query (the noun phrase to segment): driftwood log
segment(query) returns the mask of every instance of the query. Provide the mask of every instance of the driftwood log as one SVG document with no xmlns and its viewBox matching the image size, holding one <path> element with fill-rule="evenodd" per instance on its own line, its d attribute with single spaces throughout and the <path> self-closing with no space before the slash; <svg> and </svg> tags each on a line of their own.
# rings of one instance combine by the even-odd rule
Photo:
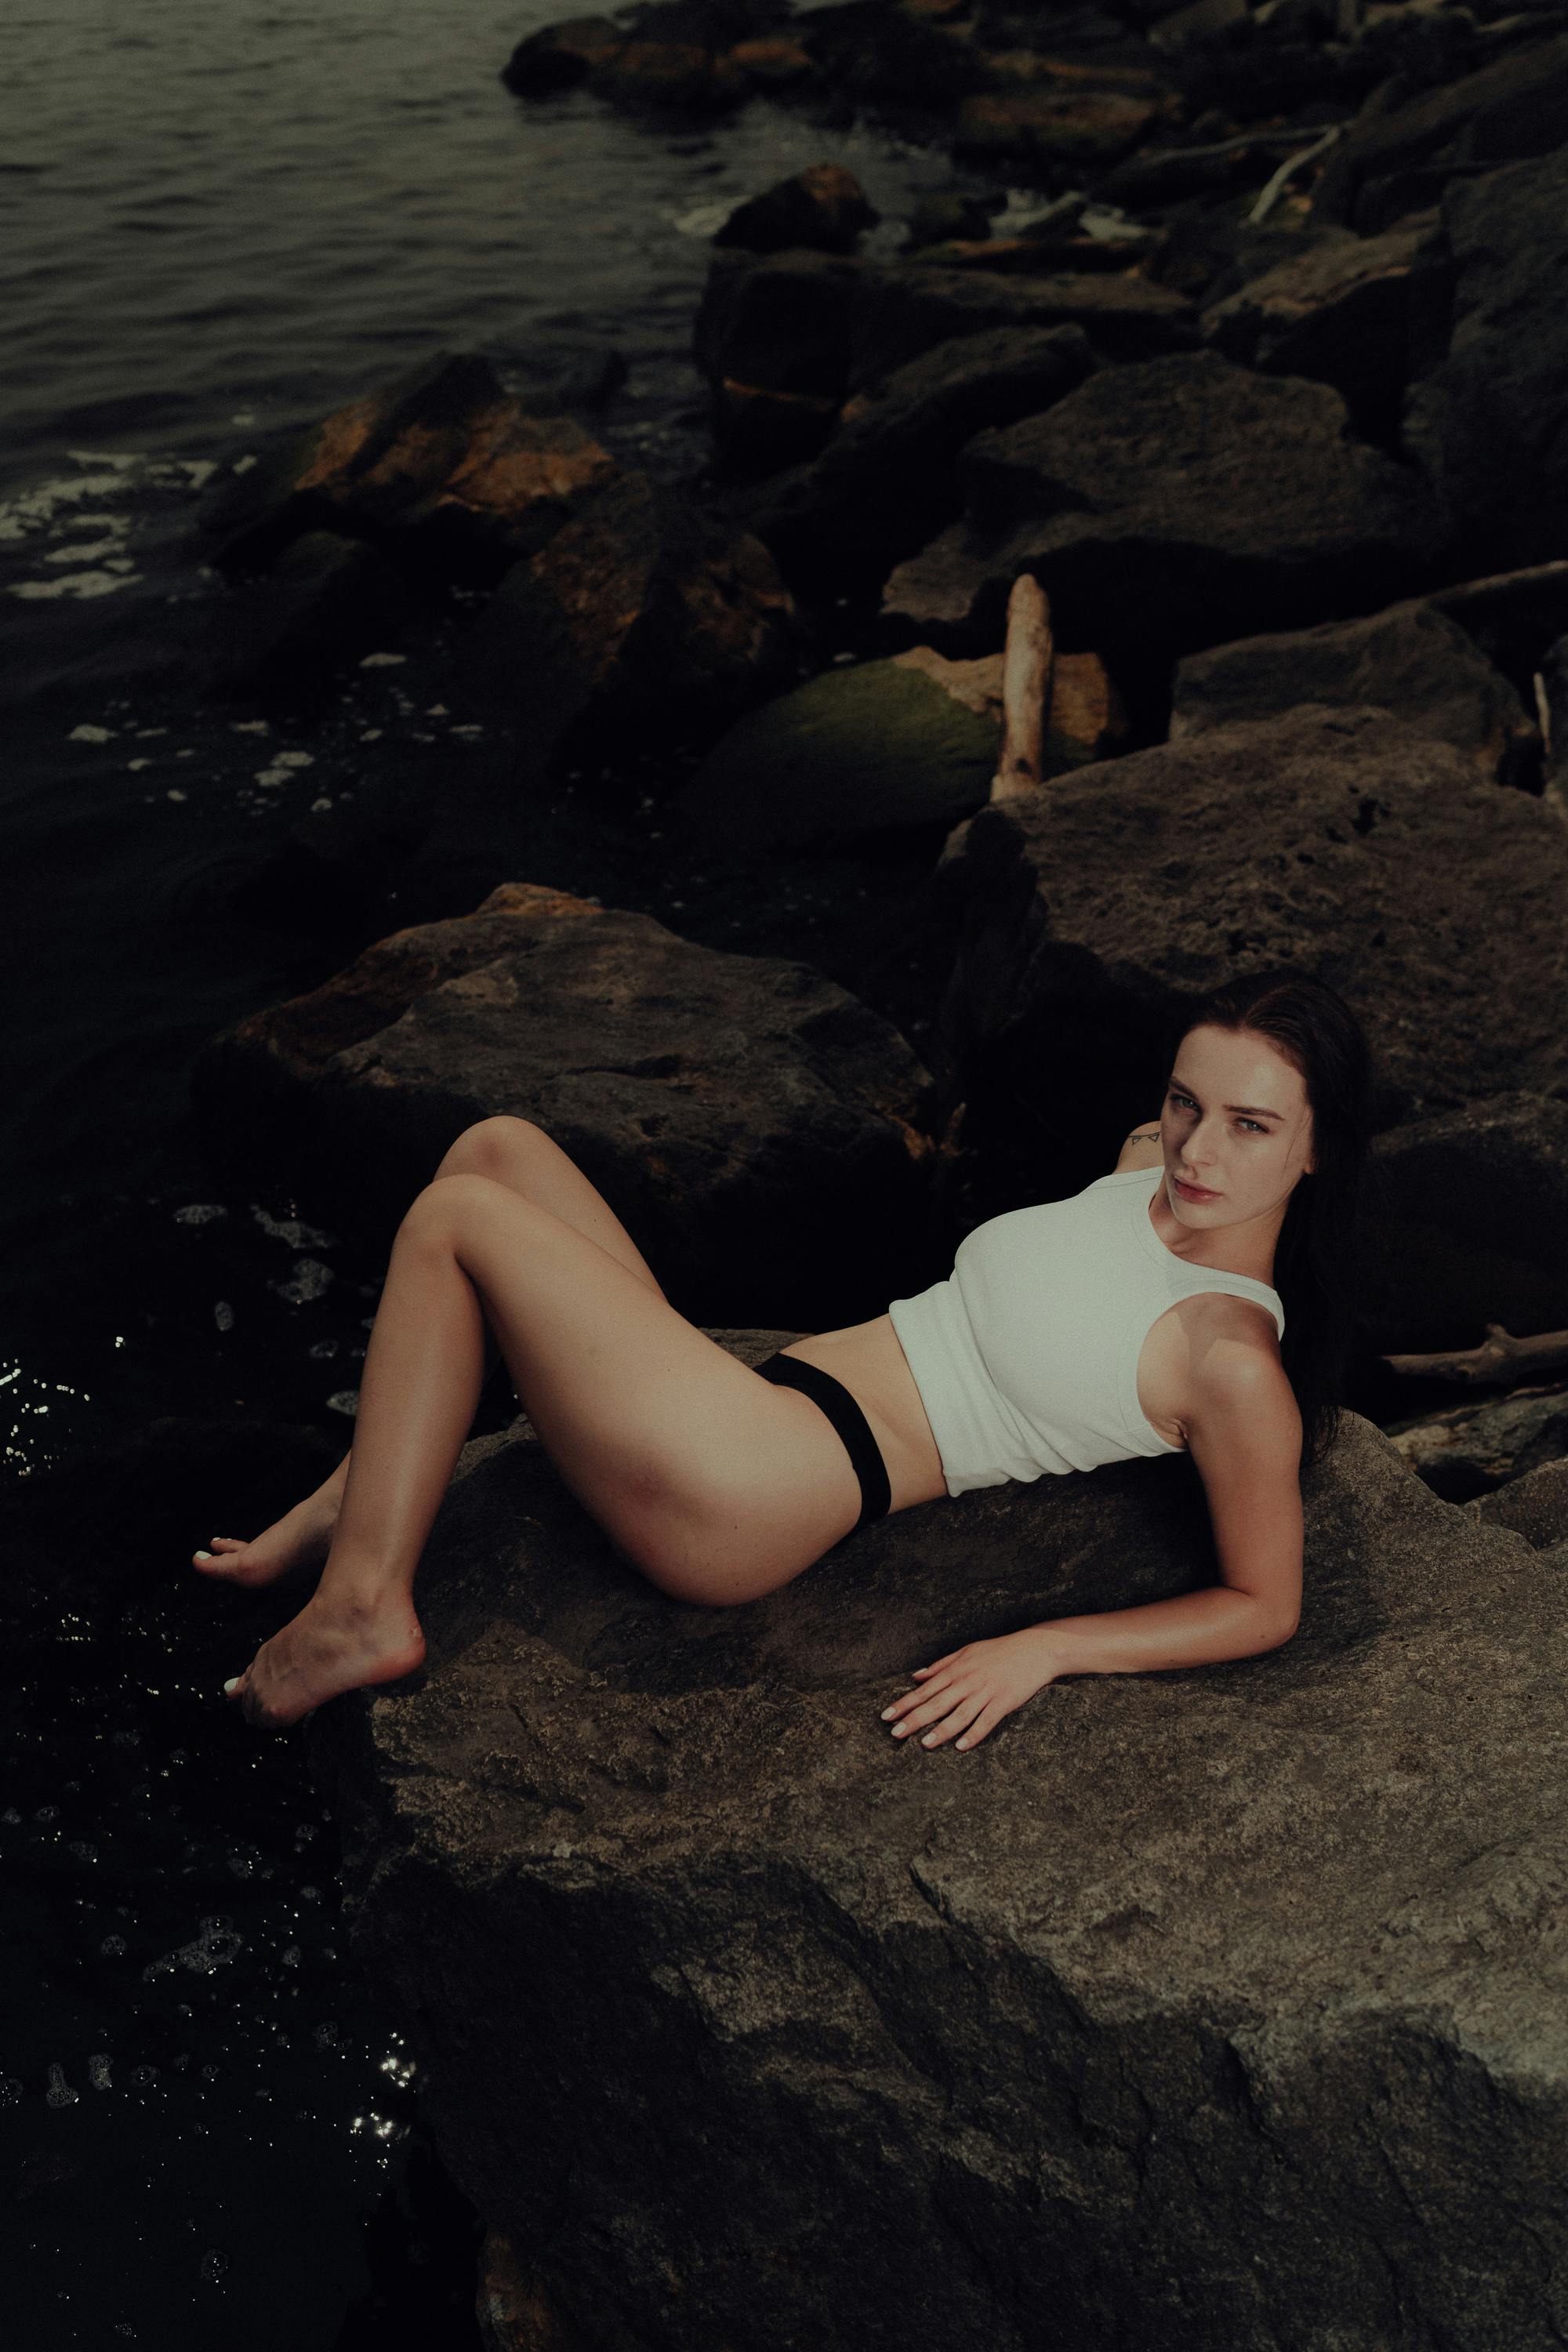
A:
<svg viewBox="0 0 1568 2352">
<path fill-rule="evenodd" d="M 1009 596 L 1003 671 L 1003 737 L 998 769 L 990 787 L 990 801 L 1004 801 L 1037 789 L 1042 782 L 1043 740 L 1050 697 L 1054 663 L 1054 646 L 1047 597 L 1037 580 L 1023 572 L 1015 581 Z"/>
<path fill-rule="evenodd" d="M 1500 1325 L 1489 1323 L 1485 1341 L 1471 1349 L 1433 1353 L 1385 1355 L 1382 1360 L 1396 1374 L 1461 1381 L 1476 1385 L 1506 1385 L 1568 1365 L 1568 1330 L 1515 1338 Z"/>
</svg>

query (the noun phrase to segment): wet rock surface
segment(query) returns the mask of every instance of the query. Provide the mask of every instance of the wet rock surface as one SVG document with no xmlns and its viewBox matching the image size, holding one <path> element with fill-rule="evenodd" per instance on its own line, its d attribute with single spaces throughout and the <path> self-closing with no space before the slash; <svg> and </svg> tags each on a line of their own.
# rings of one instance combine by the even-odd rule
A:
<svg viewBox="0 0 1568 2352">
<path fill-rule="evenodd" d="M 1221 1669 L 1051 1685 L 971 1757 L 895 1749 L 877 1713 L 927 1655 L 1059 1607 L 1124 1604 L 1205 1579 L 1201 1498 L 1187 1465 L 1139 1464 L 907 1512 L 847 1539 L 784 1591 L 741 1611 L 689 1611 L 652 1591 L 616 1560 L 530 1442 L 501 1434 L 471 1450 L 445 1507 L 431 1562 L 430 1665 L 422 1686 L 351 1700 L 312 1727 L 312 1753 L 343 1818 L 356 1948 L 431 2068 L 433 2114 L 457 2177 L 510 2246 L 510 2302 L 541 2332 L 500 2340 L 665 2347 L 879 2343 L 917 2270 L 926 2324 L 1025 2350 L 1046 2323 L 1063 2343 L 1292 2352 L 1353 2321 L 1349 2341 L 1550 2343 L 1555 2324 L 1538 2260 L 1562 2230 L 1563 1969 L 1553 1923 L 1563 1874 L 1561 1578 L 1549 1558 L 1431 1496 L 1377 1432 L 1355 1420 L 1307 1490 L 1307 1615 L 1286 1650 Z M 753 1361 L 780 1334 L 713 1333 Z"/>
</svg>

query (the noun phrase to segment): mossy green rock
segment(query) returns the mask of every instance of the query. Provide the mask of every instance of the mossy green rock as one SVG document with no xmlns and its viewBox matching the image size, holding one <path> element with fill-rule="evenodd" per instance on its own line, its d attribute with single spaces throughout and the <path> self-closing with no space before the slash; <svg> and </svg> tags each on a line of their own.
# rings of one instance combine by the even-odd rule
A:
<svg viewBox="0 0 1568 2352">
<path fill-rule="evenodd" d="M 744 717 L 719 741 L 681 796 L 680 806 L 717 846 L 748 848 L 807 845 L 911 825 L 956 824 L 986 802 L 1000 750 L 998 730 L 920 673 L 886 659 L 828 672 Z"/>
</svg>

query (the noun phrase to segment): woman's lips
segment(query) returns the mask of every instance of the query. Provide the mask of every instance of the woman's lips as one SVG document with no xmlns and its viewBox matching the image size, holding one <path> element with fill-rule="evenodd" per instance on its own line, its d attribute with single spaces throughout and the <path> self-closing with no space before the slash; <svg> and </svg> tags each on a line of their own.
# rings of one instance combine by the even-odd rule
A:
<svg viewBox="0 0 1568 2352">
<path fill-rule="evenodd" d="M 1216 1192 L 1187 1183 L 1173 1175 L 1173 1182 L 1183 1196 L 1199 1202 L 1221 1197 Z"/>
</svg>

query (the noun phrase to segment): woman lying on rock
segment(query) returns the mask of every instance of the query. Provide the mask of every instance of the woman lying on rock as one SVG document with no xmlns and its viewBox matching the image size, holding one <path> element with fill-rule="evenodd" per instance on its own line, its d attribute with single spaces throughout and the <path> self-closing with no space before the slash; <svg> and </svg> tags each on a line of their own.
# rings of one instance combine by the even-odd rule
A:
<svg viewBox="0 0 1568 2352">
<path fill-rule="evenodd" d="M 425 1654 L 411 1592 L 421 1554 L 478 1408 L 489 1326 L 528 1416 L 561 1475 L 624 1559 L 677 1600 L 718 1606 L 749 1602 L 792 1580 L 867 1519 L 972 1488 L 1187 1450 L 1206 1489 L 1220 1582 L 1153 1603 L 1052 1621 L 963 1645 L 911 1671 L 917 1685 L 883 1711 L 894 1737 L 973 1748 L 1006 1715 L 1059 1675 L 1182 1668 L 1263 1652 L 1288 1641 L 1298 1622 L 1303 1546 L 1299 1470 L 1331 1436 L 1348 1312 L 1350 1242 L 1366 1143 L 1370 1056 L 1353 1016 L 1332 989 L 1289 971 L 1237 982 L 1205 1001 L 1179 1039 L 1159 1118 L 1130 1133 L 1114 1169 L 1077 1194 L 992 1217 L 962 1241 L 952 1276 L 868 1322 L 797 1339 L 752 1370 L 679 1314 L 603 1197 L 547 1134 L 517 1117 L 487 1118 L 460 1135 L 399 1226 L 365 1358 L 352 1453 L 322 1486 L 251 1543 L 224 1537 L 194 1557 L 205 1573 L 249 1587 L 325 1563 L 314 1596 L 226 1688 L 255 1725 L 282 1727 L 340 1692 L 406 1675 Z"/>
</svg>

